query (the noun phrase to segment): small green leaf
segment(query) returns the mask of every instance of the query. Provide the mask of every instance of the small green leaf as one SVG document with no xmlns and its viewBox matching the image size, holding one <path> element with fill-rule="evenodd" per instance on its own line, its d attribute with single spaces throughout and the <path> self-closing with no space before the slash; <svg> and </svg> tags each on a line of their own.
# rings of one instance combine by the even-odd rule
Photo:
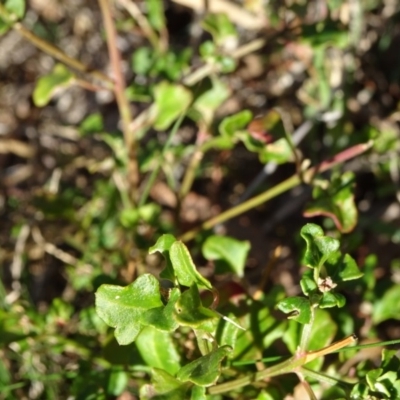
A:
<svg viewBox="0 0 400 400">
<path fill-rule="evenodd" d="M 158 307 L 150 309 L 145 312 L 141 316 L 140 322 L 144 325 L 148 325 L 153 326 L 158 329 L 164 331 L 173 331 L 178 328 L 178 324 L 174 317 L 176 301 L 177 302 L 181 295 L 181 294 L 178 288 L 173 288 L 170 293 L 168 302 L 166 306 Z"/>
<path fill-rule="evenodd" d="M 93 113 L 89 115 L 81 122 L 80 127 L 80 132 L 85 135 L 88 134 L 97 133 L 102 132 L 104 128 L 102 115 L 99 113 Z"/>
<path fill-rule="evenodd" d="M 337 275 L 341 281 L 347 281 L 357 279 L 363 276 L 363 274 L 359 269 L 357 265 L 355 260 L 348 254 L 345 254 L 345 255 L 341 261 L 339 266 L 337 268 L 337 274 L 332 274 L 334 280 Z"/>
<path fill-rule="evenodd" d="M 19 19 L 23 18 L 23 17 L 25 13 L 26 4 L 26 0 L 6 0 L 5 5 L 6 10 L 11 13 L 15 14 Z"/>
<path fill-rule="evenodd" d="M 197 285 L 194 284 L 187 290 L 183 293 L 175 305 L 175 317 L 179 324 L 197 329 L 203 330 L 207 332 L 212 332 L 215 328 L 216 321 L 219 317 L 217 313 L 207 308 L 203 307 L 201 301 Z"/>
<path fill-rule="evenodd" d="M 305 265 L 311 268 L 319 268 L 327 261 L 334 262 L 340 254 L 338 251 L 340 244 L 338 240 L 324 235 L 323 230 L 318 225 L 309 223 L 302 227 L 300 234 L 306 242 L 307 246 L 303 259 Z"/>
<path fill-rule="evenodd" d="M 208 398 L 207 394 L 206 396 L 206 391 L 205 387 L 199 386 L 193 386 L 191 393 L 191 395 L 190 400 L 207 400 Z"/>
<path fill-rule="evenodd" d="M 148 366 L 163 369 L 174 375 L 180 368 L 180 356 L 176 349 L 175 344 L 170 334 L 164 331 L 160 331 L 153 327 L 148 326 L 142 329 L 135 342 L 140 354 Z"/>
<path fill-rule="evenodd" d="M 107 390 L 107 394 L 114 396 L 119 396 L 125 389 L 127 385 L 129 380 L 128 373 L 125 371 L 118 369 L 115 368 L 110 371 L 110 373 L 108 377 Z"/>
<path fill-rule="evenodd" d="M 232 138 L 234 137 L 237 132 L 244 129 L 252 119 L 252 113 L 248 110 L 243 110 L 243 111 L 225 118 L 223 120 L 219 126 L 219 131 L 222 136 L 226 136 Z"/>
<path fill-rule="evenodd" d="M 165 26 L 165 15 L 163 2 L 161 2 L 158 0 L 146 0 L 146 2 L 148 13 L 148 18 L 150 23 L 156 30 L 161 31 Z"/>
<path fill-rule="evenodd" d="M 332 291 L 328 291 L 330 292 L 324 292 L 323 295 L 318 304 L 320 308 L 328 308 L 337 307 L 341 308 L 345 305 L 346 301 L 345 297 L 339 293 L 336 293 Z"/>
<path fill-rule="evenodd" d="M 222 346 L 216 350 L 191 362 L 187 365 L 181 368 L 177 375 L 178 379 L 183 382 L 189 381 L 200 386 L 210 386 L 216 382 L 221 372 L 221 362 L 233 349 L 229 346 Z"/>
<path fill-rule="evenodd" d="M 152 107 L 152 115 L 155 115 L 154 124 L 155 129 L 160 130 L 166 130 L 173 122 L 176 119 L 187 110 L 192 100 L 192 95 L 190 91 L 183 86 L 169 83 L 164 81 L 158 84 L 154 89 L 155 102 Z"/>
<path fill-rule="evenodd" d="M 228 45 L 228 42 L 232 42 L 237 40 L 237 31 L 225 13 L 208 13 L 203 20 L 202 25 L 204 29 L 210 33 L 213 37 L 214 42 L 219 46 Z"/>
<path fill-rule="evenodd" d="M 64 88 L 72 84 L 74 80 L 74 74 L 66 67 L 62 64 L 56 64 L 51 73 L 47 75 L 40 78 L 37 83 L 35 89 L 33 93 L 33 100 L 36 106 L 41 107 L 45 106 L 50 101 L 52 97 L 60 88 Z"/>
<path fill-rule="evenodd" d="M 212 284 L 198 272 L 195 266 L 188 250 L 186 246 L 180 241 L 176 241 L 171 245 L 170 252 L 170 256 L 172 265 L 179 284 L 189 287 L 195 284 L 199 286 L 207 289 L 212 290 Z"/>
<path fill-rule="evenodd" d="M 386 291 L 381 299 L 377 299 L 374 305 L 372 317 L 374 324 L 378 324 L 384 321 L 389 319 L 393 319 L 400 320 L 400 285 L 395 285 Z"/>
<path fill-rule="evenodd" d="M 96 310 L 100 317 L 111 327 L 116 328 L 115 332 L 115 336 L 119 344 L 124 345 L 128 344 L 134 341 L 139 333 L 143 326 L 140 321 L 141 315 L 150 309 L 157 307 L 162 306 L 160 295 L 159 283 L 155 277 L 149 274 L 141 275 L 134 283 L 124 287 L 113 285 L 101 285 L 96 293 Z"/>
<path fill-rule="evenodd" d="M 149 254 L 153 254 L 156 252 L 160 252 L 164 257 L 166 261 L 166 266 L 160 274 L 160 278 L 166 279 L 175 282 L 176 279 L 174 269 L 169 254 L 172 244 L 176 242 L 176 238 L 170 234 L 164 234 L 157 240 L 156 244 L 149 249 Z"/>
<path fill-rule="evenodd" d="M 315 292 L 317 289 L 318 291 L 318 286 L 314 280 L 314 279 L 306 275 L 303 275 L 301 279 L 300 284 L 302 290 L 305 295 L 308 296 L 313 292 Z"/>
<path fill-rule="evenodd" d="M 281 301 L 277 305 L 278 309 L 287 314 L 289 314 L 288 318 L 296 321 L 302 324 L 308 324 L 311 320 L 311 308 L 310 301 L 303 297 L 290 297 Z"/>
<path fill-rule="evenodd" d="M 156 368 L 153 368 L 152 373 L 152 385 L 144 385 L 140 390 L 140 399 L 143 400 L 179 400 L 186 399 L 189 389 L 191 385 L 188 383 L 183 383 L 179 380 L 175 378 L 165 370 Z"/>
<path fill-rule="evenodd" d="M 333 176 L 328 188 L 324 189 L 318 188 L 318 187 L 314 189 L 313 194 L 314 200 L 310 206 L 309 205 L 303 214 L 307 217 L 313 217 L 323 215 L 332 218 L 337 228 L 340 232 L 347 233 L 352 231 L 356 225 L 358 216 L 357 208 L 354 199 L 353 189 L 354 185 L 354 173 L 348 171 L 340 175 Z"/>
<path fill-rule="evenodd" d="M 250 243 L 247 241 L 241 241 L 225 236 L 219 236 L 215 235 L 207 238 L 202 247 L 202 253 L 206 259 L 216 261 L 216 267 L 217 273 L 231 271 L 235 272 L 238 277 L 243 277 L 245 264 L 250 247 Z"/>
</svg>

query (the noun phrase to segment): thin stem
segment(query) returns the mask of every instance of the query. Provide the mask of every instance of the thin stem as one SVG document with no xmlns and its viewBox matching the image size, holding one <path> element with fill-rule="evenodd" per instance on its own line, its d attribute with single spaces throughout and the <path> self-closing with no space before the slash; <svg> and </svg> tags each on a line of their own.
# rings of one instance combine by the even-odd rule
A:
<svg viewBox="0 0 400 400">
<path fill-rule="evenodd" d="M 330 159 L 323 162 L 319 165 L 308 169 L 302 175 L 302 180 L 298 174 L 294 175 L 277 185 L 250 199 L 212 218 L 205 222 L 199 227 L 184 233 L 179 240 L 186 241 L 190 241 L 202 230 L 210 229 L 216 225 L 224 222 L 260 205 L 273 198 L 299 185 L 303 180 L 308 183 L 311 181 L 315 174 L 324 172 L 331 169 L 335 166 L 359 155 L 369 149 L 372 145 L 372 140 L 366 143 L 357 145 L 343 151 Z"/>
<path fill-rule="evenodd" d="M 158 174 L 162 164 L 165 160 L 165 156 L 166 152 L 169 148 L 185 116 L 184 112 L 175 122 L 171 130 L 168 138 L 161 153 L 160 157 L 156 166 L 153 170 L 150 176 L 142 193 L 141 197 L 139 201 L 139 206 L 143 206 L 146 202 L 151 189 Z"/>
<path fill-rule="evenodd" d="M 182 199 L 186 196 L 190 189 L 192 185 L 196 175 L 196 171 L 198 166 L 202 159 L 204 154 L 202 150 L 196 149 L 193 154 L 190 161 L 185 173 L 179 192 L 179 198 Z"/>
<path fill-rule="evenodd" d="M 98 0 L 102 15 L 107 38 L 107 44 L 115 80 L 114 91 L 122 122 L 122 127 L 124 138 L 128 151 L 128 177 L 130 188 L 131 199 L 135 203 L 137 199 L 137 189 L 139 181 L 139 169 L 137 161 L 137 146 L 135 132 L 130 128 L 132 119 L 133 119 L 129 102 L 125 94 L 125 80 L 122 72 L 121 63 L 121 56 L 117 44 L 117 36 L 115 27 L 111 12 L 110 2 L 107 0 Z"/>
<path fill-rule="evenodd" d="M 302 355 L 295 355 L 289 359 L 269 368 L 263 370 L 229 382 L 214 386 L 208 389 L 209 394 L 218 394 L 233 390 L 261 380 L 288 373 L 295 373 L 304 365 L 320 357 L 324 356 L 349 345 L 355 342 L 358 338 L 354 335 L 351 336 L 319 350 L 306 353 Z"/>
<path fill-rule="evenodd" d="M 112 89 L 114 85 L 113 84 L 113 80 L 102 72 L 97 70 L 93 70 L 78 60 L 67 55 L 60 49 L 41 38 L 37 36 L 26 28 L 20 23 L 13 24 L 13 28 L 26 39 L 38 48 L 66 65 L 71 68 L 83 73 L 85 73 L 101 81 L 105 84 L 107 89 Z"/>
</svg>

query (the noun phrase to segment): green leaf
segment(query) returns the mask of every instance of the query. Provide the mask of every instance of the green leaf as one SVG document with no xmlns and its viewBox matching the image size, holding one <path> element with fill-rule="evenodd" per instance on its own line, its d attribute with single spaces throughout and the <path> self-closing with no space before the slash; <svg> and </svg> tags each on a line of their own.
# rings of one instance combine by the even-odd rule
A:
<svg viewBox="0 0 400 400">
<path fill-rule="evenodd" d="M 339 293 L 336 293 L 332 291 L 328 291 L 330 292 L 324 292 L 323 295 L 318 304 L 320 308 L 328 308 L 337 307 L 341 308 L 345 305 L 346 301 L 345 297 Z"/>
<path fill-rule="evenodd" d="M 107 390 L 107 394 L 114 396 L 118 396 L 122 394 L 122 393 L 125 389 L 128 383 L 129 379 L 127 372 L 119 369 L 114 368 L 110 372 L 109 376 L 108 377 Z"/>
<path fill-rule="evenodd" d="M 159 283 L 155 277 L 149 274 L 141 275 L 134 283 L 124 287 L 113 285 L 101 285 L 96 293 L 96 310 L 100 317 L 111 327 L 116 328 L 115 332 L 115 336 L 119 344 L 124 345 L 128 344 L 134 341 L 139 333 L 143 326 L 140 320 L 141 315 L 150 309 L 157 307 L 162 306 L 160 295 Z"/>
<path fill-rule="evenodd" d="M 216 382 L 221 372 L 221 362 L 233 349 L 229 346 L 222 346 L 216 350 L 191 362 L 187 365 L 181 368 L 177 375 L 178 379 L 183 382 L 189 381 L 200 386 L 210 386 Z"/>
<path fill-rule="evenodd" d="M 160 331 L 153 327 L 148 326 L 142 329 L 135 342 L 140 354 L 147 365 L 165 370 L 172 374 L 177 373 L 180 368 L 180 356 L 176 349 L 175 344 L 170 334 L 164 331 Z"/>
<path fill-rule="evenodd" d="M 189 287 L 195 284 L 199 286 L 207 289 L 212 290 L 212 284 L 198 272 L 195 266 L 188 250 L 184 243 L 180 241 L 175 241 L 171 246 L 169 255 L 170 255 L 172 265 L 179 284 Z"/>
<path fill-rule="evenodd" d="M 25 14 L 26 0 L 6 0 L 5 4 L 4 4 L 7 11 L 16 15 L 19 19 L 23 18 L 24 14 Z"/>
<path fill-rule="evenodd" d="M 51 73 L 47 75 L 40 78 L 37 83 L 33 93 L 33 101 L 37 107 L 41 107 L 45 106 L 59 89 L 64 88 L 69 86 L 73 83 L 74 79 L 74 75 L 67 67 L 62 64 L 56 64 Z"/>
<path fill-rule="evenodd" d="M 152 373 L 152 385 L 147 385 L 143 386 L 140 390 L 140 400 L 181 400 L 187 398 L 187 394 L 191 385 L 188 383 L 183 383 L 164 370 L 156 368 L 153 368 Z"/>
<path fill-rule="evenodd" d="M 326 261 L 330 261 L 334 262 L 340 254 L 338 251 L 340 244 L 338 240 L 325 236 L 323 230 L 318 225 L 309 223 L 302 228 L 300 233 L 306 242 L 307 246 L 303 259 L 304 264 L 308 267 L 313 268 L 320 268 Z"/>
<path fill-rule="evenodd" d="M 231 271 L 235 272 L 238 277 L 243 277 L 245 264 L 250 247 L 250 243 L 247 241 L 241 241 L 225 236 L 219 236 L 215 235 L 207 238 L 203 245 L 202 250 L 203 255 L 206 259 L 216 261 L 216 267 L 217 273 Z"/>
<path fill-rule="evenodd" d="M 277 305 L 278 309 L 287 314 L 289 319 L 292 319 L 302 324 L 308 324 L 311 320 L 311 308 L 310 301 L 303 297 L 290 297 L 281 301 Z"/>
<path fill-rule="evenodd" d="M 158 84 L 154 89 L 155 102 L 152 107 L 152 115 L 154 115 L 154 127 L 158 130 L 166 130 L 173 122 L 176 119 L 187 110 L 192 100 L 192 95 L 190 91 L 183 86 L 169 83 L 165 81 Z"/>
<path fill-rule="evenodd" d="M 166 261 L 166 266 L 160 274 L 160 278 L 166 279 L 175 282 L 176 279 L 174 269 L 169 254 L 172 244 L 176 242 L 176 238 L 170 234 L 164 234 L 157 240 L 156 244 L 149 249 L 149 254 L 153 254 L 156 252 L 160 252 L 164 257 Z"/>
<path fill-rule="evenodd" d="M 208 396 L 206 395 L 206 391 L 205 387 L 199 386 L 193 386 L 191 393 L 191 395 L 190 400 L 207 400 Z"/>
<path fill-rule="evenodd" d="M 328 187 L 323 189 L 318 187 L 314 189 L 313 194 L 314 200 L 310 206 L 309 205 L 303 214 L 307 217 L 313 217 L 323 215 L 331 218 L 334 222 L 338 230 L 343 233 L 347 233 L 352 231 L 356 225 L 358 216 L 357 208 L 354 199 L 353 189 L 354 187 L 354 173 L 348 171 L 340 175 L 334 175 Z"/>
<path fill-rule="evenodd" d="M 393 319 L 400 320 L 400 284 L 395 285 L 386 291 L 381 299 L 377 299 L 374 305 L 373 310 L 372 317 L 374 324 L 378 324 L 384 321 L 389 319 Z"/>
<path fill-rule="evenodd" d="M 331 317 L 330 313 L 324 310 L 321 310 L 317 308 L 314 312 L 314 317 L 311 334 L 310 335 L 310 341 L 308 346 L 307 351 L 313 351 L 321 349 L 327 346 L 332 343 L 337 331 L 337 326 Z M 307 368 L 314 370 L 320 370 L 324 361 L 323 357 L 321 357 L 307 364 Z"/>
<path fill-rule="evenodd" d="M 206 91 L 196 98 L 193 103 L 192 108 L 196 110 L 201 116 L 201 120 L 208 126 L 212 123 L 215 112 L 225 100 L 229 97 L 230 91 L 229 87 L 218 79 L 215 78 L 210 81 L 212 85 L 210 89 Z"/>
<path fill-rule="evenodd" d="M 215 328 L 216 321 L 219 317 L 217 313 L 207 308 L 203 307 L 201 301 L 197 285 L 193 284 L 189 289 L 184 292 L 176 303 L 175 308 L 175 317 L 179 324 L 208 332 L 212 332 Z"/>
<path fill-rule="evenodd" d="M 318 290 L 318 286 L 314 279 L 306 275 L 303 275 L 301 279 L 300 284 L 302 290 L 305 295 L 308 296 L 312 293 Z"/>
<path fill-rule="evenodd" d="M 243 111 L 225 118 L 223 120 L 219 126 L 219 131 L 222 136 L 226 136 L 232 138 L 234 137 L 237 132 L 244 129 L 252 119 L 252 113 L 248 110 L 243 110 Z"/>
<path fill-rule="evenodd" d="M 332 273 L 333 279 L 337 276 L 341 281 L 347 281 L 357 279 L 363 276 L 363 274 L 359 269 L 357 265 L 355 260 L 348 254 L 344 254 L 346 255 L 340 260 L 340 264 L 337 268 L 337 273 L 335 274 Z"/>
<path fill-rule="evenodd" d="M 154 28 L 159 31 L 161 31 L 165 26 L 165 16 L 163 3 L 158 0 L 146 0 L 146 2 L 148 13 L 148 17 L 149 21 L 153 28 Z"/>
<path fill-rule="evenodd" d="M 97 112 L 98 113 L 93 113 L 86 117 L 81 123 L 79 128 L 81 133 L 86 135 L 87 134 L 98 133 L 102 131 L 103 131 L 104 127 L 103 122 L 103 118 L 101 114 Z"/>
<path fill-rule="evenodd" d="M 237 40 L 237 31 L 225 13 L 208 13 L 204 19 L 203 18 L 202 27 L 212 35 L 215 43 L 219 46 L 229 46 L 233 41 L 233 45 Z"/>
<path fill-rule="evenodd" d="M 158 307 L 147 310 L 145 314 L 144 312 L 141 316 L 140 322 L 144 325 L 149 325 L 163 331 L 172 331 L 176 330 L 179 326 L 174 317 L 176 303 L 180 297 L 181 294 L 178 288 L 173 288 L 170 293 L 168 302 L 166 306 Z"/>
</svg>

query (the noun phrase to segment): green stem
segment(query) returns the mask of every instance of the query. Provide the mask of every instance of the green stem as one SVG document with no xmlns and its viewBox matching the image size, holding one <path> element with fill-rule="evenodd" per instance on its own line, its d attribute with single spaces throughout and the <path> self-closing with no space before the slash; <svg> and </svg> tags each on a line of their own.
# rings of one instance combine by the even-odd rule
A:
<svg viewBox="0 0 400 400">
<path fill-rule="evenodd" d="M 218 394 L 233 390 L 261 380 L 289 373 L 295 373 L 299 371 L 300 367 L 320 357 L 324 356 L 350 344 L 358 339 L 352 334 L 351 336 L 317 351 L 313 351 L 302 354 L 297 354 L 287 360 L 269 368 L 263 370 L 229 382 L 214 386 L 208 389 L 209 394 Z"/>
<path fill-rule="evenodd" d="M 269 200 L 295 187 L 303 181 L 297 173 L 289 178 L 272 188 L 267 190 L 259 195 L 252 198 L 216 216 L 205 222 L 199 227 L 184 233 L 179 239 L 183 241 L 191 241 L 202 230 L 210 229 L 216 225 L 222 223 L 264 203 Z M 333 168 L 335 166 L 363 153 L 372 146 L 372 141 L 351 147 L 338 154 L 331 159 L 325 161 L 319 165 L 308 169 L 302 175 L 303 180 L 306 182 L 310 182 L 316 173 L 321 173 Z"/>
<path fill-rule="evenodd" d="M 117 36 L 114 22 L 112 16 L 110 4 L 110 0 L 98 0 L 102 14 L 107 40 L 107 44 L 111 63 L 115 79 L 114 91 L 119 111 L 121 116 L 124 139 L 128 152 L 128 178 L 130 189 L 130 196 L 132 201 L 136 204 L 137 196 L 137 190 L 139 182 L 139 167 L 137 161 L 137 144 L 135 134 L 131 126 L 131 123 L 133 118 L 129 102 L 125 94 L 125 80 L 122 72 L 121 63 L 121 56 L 117 44 Z"/>
<path fill-rule="evenodd" d="M 83 73 L 85 73 L 99 80 L 105 84 L 107 89 L 112 89 L 114 85 L 112 79 L 100 71 L 93 70 L 78 60 L 67 55 L 60 49 L 34 34 L 26 28 L 20 23 L 16 23 L 11 27 L 15 30 L 31 43 L 44 52 L 48 54 L 66 65 L 71 68 Z"/>
<path fill-rule="evenodd" d="M 308 346 L 311 336 L 312 327 L 314 322 L 315 311 L 313 306 L 311 304 L 311 319 L 309 323 L 304 325 L 302 331 L 299 348 L 298 351 L 299 353 L 303 353 L 307 350 Z"/>
<path fill-rule="evenodd" d="M 166 152 L 169 148 L 185 116 L 185 112 L 179 117 L 174 124 L 172 128 L 162 151 L 160 157 L 156 166 L 153 170 L 150 176 L 142 193 L 141 197 L 139 201 L 139 207 L 145 204 L 149 195 L 151 189 L 157 176 L 162 164 L 165 160 L 165 156 Z"/>
</svg>

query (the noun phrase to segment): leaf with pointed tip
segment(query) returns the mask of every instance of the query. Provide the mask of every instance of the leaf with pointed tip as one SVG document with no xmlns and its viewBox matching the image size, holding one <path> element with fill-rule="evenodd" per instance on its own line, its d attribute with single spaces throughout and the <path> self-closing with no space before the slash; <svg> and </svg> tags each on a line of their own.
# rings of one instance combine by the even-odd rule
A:
<svg viewBox="0 0 400 400">
<path fill-rule="evenodd" d="M 197 286 L 195 284 L 183 293 L 175 305 L 175 319 L 180 325 L 189 326 L 193 328 L 211 332 L 215 329 L 215 325 L 219 317 L 219 315 L 213 311 L 202 306 L 201 300 Z"/>
<path fill-rule="evenodd" d="M 319 268 L 327 261 L 331 263 L 334 263 L 340 255 L 339 248 L 340 244 L 338 240 L 324 235 L 322 228 L 315 224 L 308 223 L 302 228 L 300 233 L 306 242 L 307 246 L 303 259 L 304 264 L 308 267 L 313 268 Z"/>
<path fill-rule="evenodd" d="M 166 279 L 175 282 L 176 279 L 174 270 L 171 261 L 169 253 L 172 245 L 177 240 L 174 236 L 170 234 L 164 234 L 157 240 L 156 244 L 149 249 L 149 254 L 153 254 L 156 252 L 160 252 L 166 260 L 166 267 L 162 270 L 160 274 L 160 278 Z"/>
<path fill-rule="evenodd" d="M 179 400 L 186 399 L 189 390 L 191 385 L 188 381 L 184 383 L 174 377 L 166 371 L 162 369 L 156 368 L 152 368 L 152 385 L 144 385 L 140 390 L 140 399 L 145 400 L 157 399 L 158 400 Z"/>
<path fill-rule="evenodd" d="M 195 284 L 199 286 L 207 289 L 212 290 L 212 284 L 198 272 L 195 266 L 188 250 L 184 243 L 180 241 L 175 241 L 171 246 L 169 254 L 170 256 L 172 265 L 179 284 L 189 287 Z"/>
<path fill-rule="evenodd" d="M 244 110 L 232 115 L 224 118 L 219 126 L 219 130 L 220 134 L 224 137 L 229 137 L 233 139 L 237 133 L 246 128 L 247 124 L 251 121 L 252 117 L 252 113 L 248 110 Z"/>
<path fill-rule="evenodd" d="M 320 299 L 318 304 L 320 308 L 328 308 L 337 307 L 341 308 L 345 305 L 346 301 L 345 297 L 339 293 L 337 293 L 333 291 L 328 291 L 330 292 L 324 292 L 322 298 Z"/>
<path fill-rule="evenodd" d="M 236 273 L 236 276 L 243 277 L 244 268 L 247 256 L 250 249 L 250 245 L 248 241 L 240 241 L 230 237 L 213 235 L 207 238 L 202 247 L 202 253 L 206 259 L 216 261 L 216 271 L 219 273 L 232 271 Z"/>
<path fill-rule="evenodd" d="M 347 233 L 353 230 L 357 222 L 358 214 L 354 199 L 353 186 L 354 188 L 354 173 L 348 171 L 342 174 L 334 176 L 331 181 L 327 189 L 315 188 L 313 192 L 314 200 L 310 206 L 309 205 L 304 213 L 305 217 L 313 217 L 323 215 L 331 218 L 340 232 Z"/>
<path fill-rule="evenodd" d="M 164 331 L 173 331 L 177 329 L 179 325 L 174 317 L 176 303 L 181 295 L 179 288 L 172 288 L 167 305 L 150 309 L 141 315 L 140 322 L 144 325 L 148 325 L 153 326 L 158 329 Z"/>
<path fill-rule="evenodd" d="M 111 327 L 116 328 L 115 332 L 115 336 L 119 344 L 124 345 L 128 344 L 134 341 L 139 333 L 143 326 L 140 320 L 143 313 L 150 309 L 162 306 L 162 300 L 161 302 L 159 283 L 155 277 L 149 274 L 146 274 L 139 277 L 136 281 L 125 287 L 104 284 L 100 286 L 96 293 L 96 310 L 99 316 Z"/>
<path fill-rule="evenodd" d="M 311 306 L 310 302 L 307 298 L 301 297 L 290 297 L 280 301 L 277 305 L 278 309 L 279 309 L 286 314 L 289 314 L 287 318 L 292 319 L 302 324 L 308 324 L 311 320 Z"/>
<path fill-rule="evenodd" d="M 35 89 L 33 93 L 33 100 L 36 106 L 42 107 L 49 103 L 49 102 L 56 92 L 62 88 L 68 87 L 73 83 L 74 79 L 74 75 L 67 67 L 62 64 L 56 64 L 51 73 L 47 75 L 40 78 L 36 85 Z"/>
<path fill-rule="evenodd" d="M 181 368 L 177 375 L 178 379 L 183 382 L 189 381 L 200 386 L 210 386 L 216 382 L 221 372 L 221 362 L 233 349 L 229 346 L 222 346 L 216 350 L 191 362 L 187 365 Z"/>
</svg>

